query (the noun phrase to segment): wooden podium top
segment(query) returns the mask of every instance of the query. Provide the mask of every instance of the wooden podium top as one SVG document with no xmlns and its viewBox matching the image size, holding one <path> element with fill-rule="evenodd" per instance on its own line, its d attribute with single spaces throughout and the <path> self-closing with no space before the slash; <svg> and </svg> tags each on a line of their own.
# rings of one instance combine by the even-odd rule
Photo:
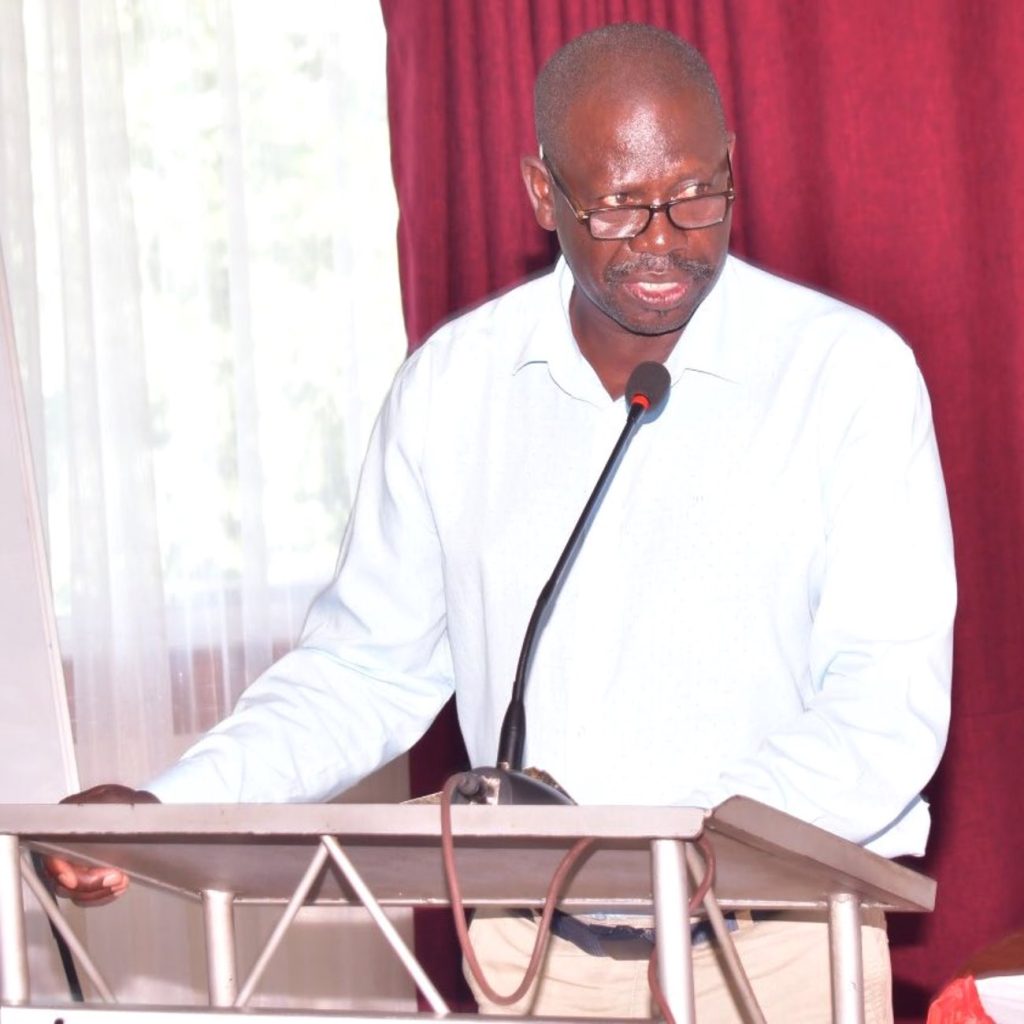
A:
<svg viewBox="0 0 1024 1024">
<path fill-rule="evenodd" d="M 716 892 L 723 907 L 821 908 L 837 890 L 858 895 L 865 904 L 901 911 L 928 911 L 934 904 L 935 883 L 928 878 L 755 801 L 736 797 L 710 811 L 687 807 L 457 806 L 452 809 L 457 864 L 466 902 L 471 905 L 537 906 L 562 854 L 579 837 L 596 837 L 597 845 L 576 870 L 559 905 L 567 909 L 649 910 L 653 902 L 649 844 L 654 839 L 695 839 L 704 831 L 716 850 Z M 205 889 L 232 892 L 240 902 L 261 903 L 287 900 L 307 867 L 322 835 L 334 835 L 381 905 L 447 905 L 448 899 L 440 855 L 440 809 L 435 805 L 0 805 L 0 833 L 18 835 L 34 849 L 64 853 L 89 862 L 116 865 L 142 883 L 198 899 Z M 357 900 L 336 869 L 327 867 L 314 889 L 317 902 L 349 903 Z"/>
</svg>

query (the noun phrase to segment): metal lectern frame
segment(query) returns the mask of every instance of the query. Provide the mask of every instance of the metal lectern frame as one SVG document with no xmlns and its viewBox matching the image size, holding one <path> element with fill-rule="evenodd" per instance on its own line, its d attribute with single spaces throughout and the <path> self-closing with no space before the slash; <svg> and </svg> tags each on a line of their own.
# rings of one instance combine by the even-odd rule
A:
<svg viewBox="0 0 1024 1024">
<path fill-rule="evenodd" d="M 31 1005 L 21 884 L 24 878 L 52 918 L 55 906 L 30 869 L 28 851 L 60 852 L 91 863 L 117 865 L 138 881 L 203 904 L 210 1000 L 216 1015 L 192 1008 L 120 1008 L 84 950 L 72 947 L 107 1005 L 74 1004 L 56 1009 L 64 1024 L 103 1020 L 128 1011 L 134 1020 L 180 1015 L 191 1020 L 222 1019 L 225 1008 L 243 1008 L 299 907 L 306 902 L 364 905 L 438 1017 L 450 1016 L 447 1006 L 387 918 L 385 907 L 445 906 L 448 902 L 440 855 L 440 815 L 436 805 L 133 805 L 0 805 L 0 1023 L 53 1022 L 55 1008 Z M 715 848 L 717 898 L 725 909 L 810 909 L 827 911 L 831 946 L 834 1019 L 842 1024 L 862 1023 L 861 906 L 918 913 L 934 907 L 934 881 L 757 802 L 735 797 L 711 812 L 692 807 L 462 806 L 451 809 L 457 863 L 467 906 L 538 907 L 561 855 L 579 838 L 595 837 L 597 846 L 572 876 L 559 904 L 566 911 L 653 912 L 658 933 L 660 982 L 678 1024 L 694 1020 L 685 846 L 703 835 Z M 234 942 L 233 907 L 250 903 L 283 905 L 282 917 L 246 980 L 239 984 Z M 414 1019 L 415 1015 L 331 1013 L 336 1018 L 381 1022 Z M 323 1019 L 323 1015 L 248 1011 L 268 1020 Z M 62 916 L 55 923 L 76 943 Z"/>
</svg>

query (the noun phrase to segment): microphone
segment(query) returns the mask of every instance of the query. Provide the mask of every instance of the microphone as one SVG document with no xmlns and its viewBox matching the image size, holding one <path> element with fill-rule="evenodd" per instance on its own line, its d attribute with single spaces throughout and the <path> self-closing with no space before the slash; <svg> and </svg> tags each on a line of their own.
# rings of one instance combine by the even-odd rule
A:
<svg viewBox="0 0 1024 1024">
<path fill-rule="evenodd" d="M 672 384 L 669 373 L 661 363 L 649 361 L 638 365 L 629 377 L 625 392 L 628 408 L 626 423 L 549 579 L 541 591 L 526 629 L 508 706 L 502 724 L 495 768 L 477 768 L 465 773 L 454 794 L 456 802 L 513 804 L 574 803 L 561 789 L 523 772 L 522 763 L 526 732 L 525 709 L 525 684 L 538 638 L 549 616 L 549 610 L 574 560 L 599 506 L 625 452 L 641 425 L 658 414 Z"/>
<path fill-rule="evenodd" d="M 632 415 L 634 406 L 641 406 L 644 414 L 656 415 L 667 396 L 671 383 L 670 375 L 662 363 L 647 361 L 638 365 L 628 379 L 625 393 Z"/>
</svg>

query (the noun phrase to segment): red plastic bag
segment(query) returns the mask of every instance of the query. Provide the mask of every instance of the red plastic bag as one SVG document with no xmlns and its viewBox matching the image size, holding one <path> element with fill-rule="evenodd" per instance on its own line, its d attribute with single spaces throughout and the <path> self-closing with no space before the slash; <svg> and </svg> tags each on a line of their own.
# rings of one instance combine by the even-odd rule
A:
<svg viewBox="0 0 1024 1024">
<path fill-rule="evenodd" d="M 927 1024 L 996 1024 L 984 1010 L 972 975 L 956 979 L 944 988 L 930 1006 L 927 1018 Z"/>
</svg>

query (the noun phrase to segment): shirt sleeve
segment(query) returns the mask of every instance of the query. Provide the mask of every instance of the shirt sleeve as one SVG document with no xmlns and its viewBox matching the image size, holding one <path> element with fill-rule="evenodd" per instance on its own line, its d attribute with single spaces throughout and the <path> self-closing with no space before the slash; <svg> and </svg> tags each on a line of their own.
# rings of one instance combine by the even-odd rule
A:
<svg viewBox="0 0 1024 1024">
<path fill-rule="evenodd" d="M 328 799 L 409 748 L 423 733 L 454 689 L 445 623 L 443 581 L 438 540 L 420 470 L 422 449 L 428 432 L 429 382 L 411 371 L 415 358 L 402 369 L 375 427 L 332 584 L 314 601 L 298 647 L 283 657 L 245 691 L 232 714 L 201 739 L 177 763 L 145 787 L 165 802 L 302 802 Z"/>
<path fill-rule="evenodd" d="M 734 793 L 752 797 L 885 855 L 922 852 L 928 811 L 919 794 L 937 767 L 946 742 L 949 718 L 953 620 L 956 600 L 952 540 L 945 493 L 926 389 L 910 350 L 887 332 L 840 342 L 823 378 L 815 421 L 808 428 L 817 430 L 825 533 L 822 562 L 808 588 L 813 618 L 809 656 L 812 693 L 801 714 L 765 738 L 756 753 L 733 762 L 707 792 L 692 795 L 693 802 L 713 806 Z"/>
</svg>

